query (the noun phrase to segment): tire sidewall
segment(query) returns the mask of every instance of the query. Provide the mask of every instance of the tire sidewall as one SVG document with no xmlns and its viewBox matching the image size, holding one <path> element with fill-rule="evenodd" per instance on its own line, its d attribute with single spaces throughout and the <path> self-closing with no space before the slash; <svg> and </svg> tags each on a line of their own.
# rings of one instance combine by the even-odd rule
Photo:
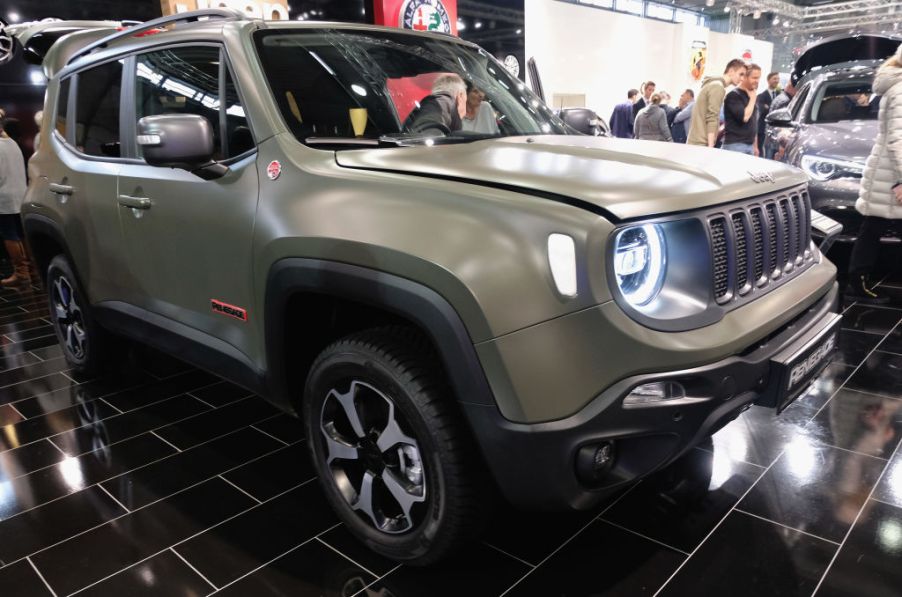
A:
<svg viewBox="0 0 902 597">
<path fill-rule="evenodd" d="M 390 365 L 366 351 L 346 349 L 330 355 L 316 364 L 308 377 L 305 393 L 303 413 L 311 456 L 321 484 L 337 514 L 353 533 L 373 550 L 397 560 L 412 560 L 424 556 L 439 538 L 445 512 L 446 487 L 441 450 L 416 404 L 417 397 L 404 385 Z M 321 412 L 328 392 L 334 388 L 341 389 L 348 379 L 368 383 L 390 398 L 408 425 L 419 445 L 425 467 L 427 503 L 426 516 L 414 530 L 398 535 L 389 534 L 377 530 L 367 520 L 352 509 L 336 486 L 326 464 L 326 453 L 320 429 Z"/>
</svg>

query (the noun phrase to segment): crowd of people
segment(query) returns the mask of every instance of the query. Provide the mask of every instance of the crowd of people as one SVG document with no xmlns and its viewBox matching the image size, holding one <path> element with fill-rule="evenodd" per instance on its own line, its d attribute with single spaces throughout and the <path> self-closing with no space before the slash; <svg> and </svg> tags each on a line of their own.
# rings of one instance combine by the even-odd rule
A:
<svg viewBox="0 0 902 597">
<path fill-rule="evenodd" d="M 792 84 L 780 89 L 778 73 L 772 72 L 767 75 L 767 88 L 758 93 L 762 72 L 761 67 L 738 59 L 729 61 L 722 76 L 705 77 L 697 96 L 693 89 L 685 89 L 680 96 L 677 105 L 672 105 L 672 97 L 665 90 L 658 91 L 654 81 L 644 82 L 639 89 L 630 89 L 627 94 L 627 101 L 615 106 L 610 119 L 611 132 L 615 137 L 671 142 L 713 147 L 764 157 L 764 149 L 765 118 L 770 111 L 787 106 L 794 93 Z"/>
</svg>

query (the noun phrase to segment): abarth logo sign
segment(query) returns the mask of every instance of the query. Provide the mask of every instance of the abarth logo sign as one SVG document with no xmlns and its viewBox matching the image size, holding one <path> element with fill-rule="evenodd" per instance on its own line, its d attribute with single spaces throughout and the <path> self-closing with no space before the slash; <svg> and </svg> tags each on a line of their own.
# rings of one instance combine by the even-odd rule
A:
<svg viewBox="0 0 902 597">
<path fill-rule="evenodd" d="M 276 180 L 280 176 L 282 169 L 281 163 L 276 160 L 272 160 L 268 165 L 266 171 L 267 175 L 270 180 Z"/>
<path fill-rule="evenodd" d="M 420 31 L 451 33 L 451 23 L 447 10 L 440 0 L 409 0 L 402 5 L 399 19 L 400 25 L 404 28 Z"/>
<path fill-rule="evenodd" d="M 767 172 L 755 172 L 749 171 L 748 173 L 750 176 L 752 181 L 756 183 L 775 183 L 775 177 L 771 173 Z"/>
</svg>

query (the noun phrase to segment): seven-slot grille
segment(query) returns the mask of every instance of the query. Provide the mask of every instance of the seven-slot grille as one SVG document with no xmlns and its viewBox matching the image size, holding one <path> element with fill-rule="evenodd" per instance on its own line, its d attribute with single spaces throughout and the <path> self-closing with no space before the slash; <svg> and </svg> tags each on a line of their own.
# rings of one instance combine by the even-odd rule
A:
<svg viewBox="0 0 902 597">
<path fill-rule="evenodd" d="M 746 295 L 754 289 L 767 287 L 777 281 L 801 271 L 815 259 L 811 251 L 810 220 L 810 201 L 807 192 L 794 191 L 789 193 L 761 199 L 713 216 L 708 219 L 713 265 L 713 288 L 716 301 L 722 304 Z"/>
</svg>

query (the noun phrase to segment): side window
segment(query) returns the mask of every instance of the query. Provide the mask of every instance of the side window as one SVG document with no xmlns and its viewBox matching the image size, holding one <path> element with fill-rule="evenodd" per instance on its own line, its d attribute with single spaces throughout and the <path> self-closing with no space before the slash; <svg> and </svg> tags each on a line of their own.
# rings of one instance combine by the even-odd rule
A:
<svg viewBox="0 0 902 597">
<path fill-rule="evenodd" d="M 114 61 L 82 71 L 78 75 L 76 106 L 76 145 L 78 150 L 89 155 L 108 157 L 120 157 L 120 95 L 123 66 L 121 61 Z"/>
<path fill-rule="evenodd" d="M 255 143 L 242 105 L 230 73 L 226 68 L 225 75 L 225 90 L 226 102 L 225 106 L 226 116 L 226 136 L 227 148 L 226 157 L 233 157 L 241 154 L 255 147 Z"/>
<path fill-rule="evenodd" d="M 801 110 L 805 103 L 808 94 L 811 88 L 811 83 L 805 85 L 793 99 L 789 106 L 792 116 L 793 121 L 798 121 L 801 116 Z"/>
<path fill-rule="evenodd" d="M 214 132 L 214 160 L 227 159 L 253 147 L 253 142 L 244 112 L 230 78 L 226 79 L 226 97 L 225 108 L 220 100 L 220 50 L 215 47 L 198 46 L 174 48 L 138 55 L 136 61 L 136 118 L 162 114 L 194 114 L 202 116 L 209 121 Z M 224 109 L 225 130 L 222 129 Z"/>
<path fill-rule="evenodd" d="M 60 82 L 60 87 L 58 95 L 55 128 L 59 135 L 66 139 L 67 129 L 66 125 L 67 121 L 67 112 L 70 89 L 71 79 L 68 78 Z"/>
</svg>

